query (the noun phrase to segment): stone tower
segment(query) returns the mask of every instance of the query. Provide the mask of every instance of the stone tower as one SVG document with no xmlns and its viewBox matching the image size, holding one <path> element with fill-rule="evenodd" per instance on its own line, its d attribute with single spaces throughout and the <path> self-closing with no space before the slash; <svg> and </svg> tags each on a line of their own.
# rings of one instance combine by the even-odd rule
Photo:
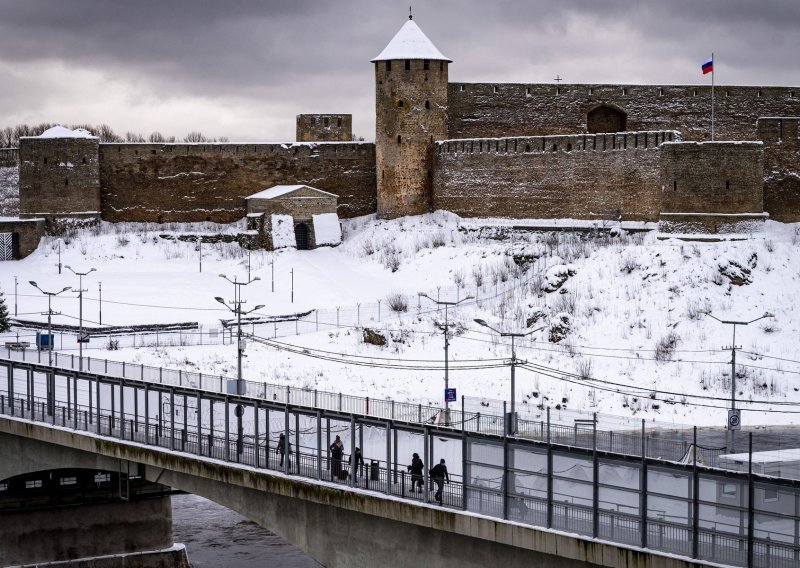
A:
<svg viewBox="0 0 800 568">
<path fill-rule="evenodd" d="M 376 139 L 377 211 L 379 218 L 394 218 L 400 216 L 421 214 L 430 211 L 431 198 L 433 141 L 448 138 L 447 106 L 448 102 L 448 65 L 451 61 L 440 52 L 410 18 L 383 50 L 374 60 L 376 83 Z"/>
</svg>

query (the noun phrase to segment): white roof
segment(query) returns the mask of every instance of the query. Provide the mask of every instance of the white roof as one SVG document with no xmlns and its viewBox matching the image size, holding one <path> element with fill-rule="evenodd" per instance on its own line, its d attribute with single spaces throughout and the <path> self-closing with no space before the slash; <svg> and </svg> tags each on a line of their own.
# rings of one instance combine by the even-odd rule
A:
<svg viewBox="0 0 800 568">
<path fill-rule="evenodd" d="M 374 62 L 384 60 L 417 59 L 440 60 L 452 62 L 449 58 L 445 57 L 435 46 L 414 21 L 409 19 L 397 33 L 379 55 L 370 61 Z"/>
<path fill-rule="evenodd" d="M 246 197 L 246 199 L 252 199 L 256 198 L 261 199 L 273 199 L 303 188 L 307 188 L 315 192 L 332 197 L 338 197 L 334 194 L 301 184 L 299 185 L 277 185 Z"/>
<path fill-rule="evenodd" d="M 97 138 L 85 129 L 80 128 L 73 130 L 71 130 L 60 125 L 52 127 L 41 134 L 38 138 Z"/>
<path fill-rule="evenodd" d="M 766 463 L 771 464 L 775 463 L 796 462 L 800 461 L 800 449 L 794 448 L 757 452 L 753 452 L 752 457 L 753 463 Z M 743 463 L 747 463 L 749 459 L 749 453 L 732 454 L 720 455 L 719 458 L 723 460 L 738 462 Z"/>
</svg>

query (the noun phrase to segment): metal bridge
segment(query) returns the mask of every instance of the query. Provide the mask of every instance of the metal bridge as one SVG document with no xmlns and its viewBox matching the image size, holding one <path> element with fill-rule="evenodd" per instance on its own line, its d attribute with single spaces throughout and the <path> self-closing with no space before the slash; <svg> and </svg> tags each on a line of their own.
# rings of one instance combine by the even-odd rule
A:
<svg viewBox="0 0 800 568">
<path fill-rule="evenodd" d="M 31 421 L 87 436 L 158 448 L 200 461 L 224 462 L 298 479 L 311 479 L 338 489 L 465 514 L 577 535 L 579 539 L 618 544 L 621 548 L 673 554 L 700 563 L 781 568 L 800 565 L 800 482 L 712 468 L 693 460 L 678 464 L 684 444 L 672 441 L 659 446 L 653 438 L 638 432 L 599 432 L 596 427 L 564 427 L 548 420 L 519 422 L 519 436 L 504 436 L 503 417 L 453 410 L 446 417 L 440 408 L 324 393 L 250 382 L 244 395 L 233 395 L 225 378 L 84 359 L 84 371 L 76 370 L 74 357 L 53 367 L 34 361 L 20 361 L 21 353 L 12 358 L 0 358 L 0 415 L 18 420 Z M 444 457 L 451 474 L 439 505 L 434 498 L 435 483 L 427 469 Z M 421 491 L 414 491 L 407 466 L 414 451 L 426 462 Z M 365 463 L 332 459 L 329 449 L 335 435 L 342 439 L 347 457 L 361 447 Z M 281 435 L 289 441 L 287 454 L 282 456 L 277 444 Z"/>
</svg>

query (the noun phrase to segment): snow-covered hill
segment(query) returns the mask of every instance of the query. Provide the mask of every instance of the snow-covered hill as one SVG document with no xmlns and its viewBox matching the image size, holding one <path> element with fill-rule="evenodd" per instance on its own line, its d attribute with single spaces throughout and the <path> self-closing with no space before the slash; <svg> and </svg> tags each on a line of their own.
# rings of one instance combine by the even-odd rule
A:
<svg viewBox="0 0 800 568">
<path fill-rule="evenodd" d="M 748 424 L 795 423 L 800 414 L 800 359 L 797 355 L 800 321 L 794 302 L 800 282 L 800 226 L 768 222 L 762 234 L 719 242 L 660 240 L 655 233 L 593 233 L 516 231 L 502 220 L 464 220 L 443 211 L 428 215 L 383 222 L 367 217 L 346 221 L 342 246 L 309 251 L 246 252 L 233 242 L 198 245 L 175 238 L 179 235 L 236 233 L 237 226 L 105 224 L 59 238 L 47 237 L 34 254 L 21 262 L 0 264 L 0 283 L 13 314 L 14 276 L 18 276 L 18 317 L 42 320 L 47 300 L 27 282 L 34 279 L 45 291 L 78 286 L 78 279 L 65 268 L 58 275 L 58 258 L 78 271 L 98 269 L 84 280 L 84 316 L 89 325 L 99 324 L 101 281 L 103 325 L 191 321 L 214 325 L 231 314 L 214 301 L 215 295 L 232 300 L 234 287 L 218 275 L 247 280 L 248 259 L 252 275 L 262 279 L 242 288 L 247 310 L 264 303 L 256 315 L 280 315 L 319 309 L 325 323 L 312 326 L 313 314 L 306 317 L 299 335 L 279 333 L 278 342 L 305 348 L 299 355 L 250 341 L 245 362 L 245 378 L 378 397 L 440 403 L 443 389 L 443 336 L 435 324 L 444 322 L 444 313 L 418 291 L 449 302 L 477 296 L 447 313 L 456 324 L 450 346 L 450 379 L 458 394 L 487 400 L 508 398 L 510 343 L 472 321 L 479 317 L 498 330 L 534 332 L 516 341 L 517 355 L 527 363 L 517 370 L 517 398 L 521 411 L 545 408 L 602 412 L 680 423 L 723 425 L 730 395 L 730 351 L 733 329 L 703 314 L 709 312 L 721 320 L 752 320 L 770 311 L 774 316 L 737 329 L 737 393 Z M 106 350 L 102 341 L 91 343 L 89 355 L 235 375 L 235 349 L 232 345 Z M 54 298 L 55 321 L 77 323 L 78 301 L 72 292 Z M 384 347 L 365 343 L 363 326 L 387 338 Z M 270 325 L 248 328 L 257 336 L 273 338 L 275 331 Z"/>
</svg>

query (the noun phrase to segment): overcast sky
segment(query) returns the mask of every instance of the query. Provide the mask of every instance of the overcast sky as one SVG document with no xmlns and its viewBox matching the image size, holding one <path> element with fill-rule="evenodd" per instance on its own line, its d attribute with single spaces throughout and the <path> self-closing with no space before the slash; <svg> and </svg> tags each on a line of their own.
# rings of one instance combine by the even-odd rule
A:
<svg viewBox="0 0 800 568">
<path fill-rule="evenodd" d="M 114 130 L 182 136 L 194 129 L 210 136 L 227 136 L 233 141 L 293 141 L 295 114 L 313 112 L 353 113 L 354 133 L 374 140 L 374 76 L 370 59 L 376 56 L 405 22 L 410 0 L 0 0 L 0 127 L 19 123 L 62 122 L 109 123 Z M 717 84 L 800 86 L 800 0 L 419 0 L 413 3 L 414 19 L 442 53 L 455 61 L 450 66 L 450 81 L 550 83 L 557 74 L 569 83 L 708 84 L 711 76 L 702 76 L 699 66 L 714 52 Z"/>
</svg>

